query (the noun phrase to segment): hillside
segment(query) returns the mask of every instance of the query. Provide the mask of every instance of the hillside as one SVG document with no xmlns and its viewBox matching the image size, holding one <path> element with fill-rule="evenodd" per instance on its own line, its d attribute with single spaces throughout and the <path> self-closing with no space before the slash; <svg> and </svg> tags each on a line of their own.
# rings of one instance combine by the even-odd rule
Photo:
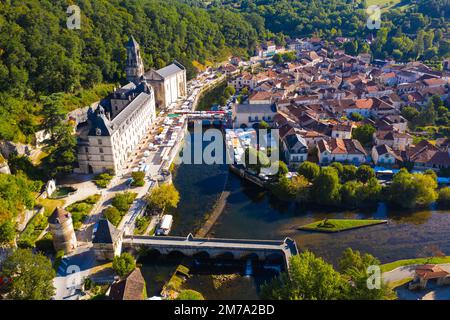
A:
<svg viewBox="0 0 450 320">
<path fill-rule="evenodd" d="M 125 43 L 130 35 L 134 36 L 141 45 L 146 68 L 160 68 L 176 58 L 187 67 L 189 78 L 195 73 L 192 61 L 204 62 L 222 60 L 235 48 L 244 55 L 252 51 L 258 39 L 257 31 L 239 14 L 226 10 L 212 11 L 190 6 L 175 0 L 147 0 L 133 1 L 111 0 L 81 0 L 76 2 L 81 10 L 81 30 L 69 30 L 66 26 L 66 10 L 72 1 L 50 0 L 14 0 L 1 4 L 0 11 L 0 139 L 29 142 L 34 132 L 39 129 L 42 96 L 46 96 L 59 92 L 66 93 L 64 101 L 69 101 L 68 109 L 93 102 L 106 92 L 103 83 L 117 83 L 124 79 Z"/>
</svg>

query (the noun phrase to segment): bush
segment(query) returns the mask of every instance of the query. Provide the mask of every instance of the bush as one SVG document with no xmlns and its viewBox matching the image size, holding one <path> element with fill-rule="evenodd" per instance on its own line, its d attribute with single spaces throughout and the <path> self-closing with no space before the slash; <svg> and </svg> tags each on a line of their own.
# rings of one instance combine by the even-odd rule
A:
<svg viewBox="0 0 450 320">
<path fill-rule="evenodd" d="M 307 161 L 305 161 L 300 165 L 298 169 L 298 173 L 306 178 L 311 182 L 312 181 L 318 176 L 320 172 L 320 168 L 317 164 Z"/>
<path fill-rule="evenodd" d="M 192 290 L 182 290 L 179 294 L 176 300 L 205 300 L 202 294 L 196 291 Z"/>
<path fill-rule="evenodd" d="M 118 209 L 114 207 L 109 207 L 104 210 L 104 214 L 107 220 L 115 226 L 116 226 L 120 223 L 122 216 Z"/>
<path fill-rule="evenodd" d="M 103 173 L 98 175 L 97 175 L 94 180 L 94 182 L 98 187 L 102 188 L 106 188 L 109 184 L 113 178 L 113 176 L 109 173 Z"/>
<path fill-rule="evenodd" d="M 439 190 L 438 199 L 438 205 L 444 208 L 450 208 L 450 187 L 444 187 Z"/>
<path fill-rule="evenodd" d="M 123 213 L 127 212 L 137 195 L 136 193 L 126 192 L 118 194 L 113 198 L 112 203 L 113 207 L 117 208 L 121 213 Z"/>
<path fill-rule="evenodd" d="M 145 173 L 140 171 L 136 172 L 133 172 L 132 175 L 133 181 L 132 185 L 137 187 L 144 186 L 145 182 L 144 180 L 145 176 Z"/>
<path fill-rule="evenodd" d="M 121 277 L 127 276 L 130 273 L 136 268 L 136 264 L 134 259 L 132 255 L 128 253 L 124 253 L 119 256 L 114 258 L 113 263 L 113 268 L 116 273 Z"/>
<path fill-rule="evenodd" d="M 15 227 L 13 222 L 11 221 L 6 221 L 6 222 L 0 225 L 0 244 L 10 243 L 10 242 L 14 240 L 16 233 Z"/>
</svg>

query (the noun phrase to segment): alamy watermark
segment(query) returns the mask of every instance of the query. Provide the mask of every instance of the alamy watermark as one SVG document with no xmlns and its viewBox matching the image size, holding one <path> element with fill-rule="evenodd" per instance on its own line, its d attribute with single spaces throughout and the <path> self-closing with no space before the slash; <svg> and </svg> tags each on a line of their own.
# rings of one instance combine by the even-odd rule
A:
<svg viewBox="0 0 450 320">
<path fill-rule="evenodd" d="M 70 15 L 67 19 L 66 24 L 68 29 L 73 30 L 77 29 L 77 30 L 81 29 L 81 9 L 76 5 L 72 5 L 67 8 L 66 12 L 69 16 Z"/>
<path fill-rule="evenodd" d="M 380 29 L 381 27 L 381 10 L 379 6 L 377 5 L 370 5 L 366 10 L 366 12 L 369 16 L 366 23 L 367 28 L 371 30 L 376 29 Z"/>
</svg>

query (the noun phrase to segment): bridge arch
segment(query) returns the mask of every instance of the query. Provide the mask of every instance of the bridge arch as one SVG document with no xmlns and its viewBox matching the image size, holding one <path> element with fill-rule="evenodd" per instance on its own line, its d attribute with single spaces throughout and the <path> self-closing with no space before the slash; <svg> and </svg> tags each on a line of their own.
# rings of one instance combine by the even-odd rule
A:
<svg viewBox="0 0 450 320">
<path fill-rule="evenodd" d="M 185 256 L 185 255 L 182 251 L 175 249 L 169 249 L 171 250 L 167 250 L 166 254 L 169 259 L 171 258 L 175 259 L 180 258 Z"/>
<path fill-rule="evenodd" d="M 218 252 L 213 255 L 213 258 L 227 260 L 233 260 L 235 259 L 235 255 L 232 252 L 228 251 L 220 251 L 222 252 Z"/>
<path fill-rule="evenodd" d="M 284 261 L 284 255 L 280 252 L 274 252 L 265 256 L 265 260 L 269 262 L 275 262 Z"/>
<path fill-rule="evenodd" d="M 240 258 L 242 260 L 250 260 L 255 261 L 262 260 L 259 254 L 252 252 L 254 253 L 246 253 L 241 255 Z"/>
<path fill-rule="evenodd" d="M 210 254 L 206 251 L 200 251 L 198 252 L 197 252 L 193 254 L 193 258 L 200 259 L 208 259 L 210 258 Z"/>
</svg>

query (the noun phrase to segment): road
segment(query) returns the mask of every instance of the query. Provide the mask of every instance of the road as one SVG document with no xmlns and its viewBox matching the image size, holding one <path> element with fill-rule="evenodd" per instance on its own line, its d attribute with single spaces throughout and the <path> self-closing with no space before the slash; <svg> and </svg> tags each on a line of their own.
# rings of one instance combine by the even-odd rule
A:
<svg viewBox="0 0 450 320">
<path fill-rule="evenodd" d="M 160 114 L 155 120 L 147 135 L 141 141 L 129 161 L 129 165 L 116 175 L 109 184 L 108 188 L 100 191 L 89 181 L 81 182 L 78 186 L 78 192 L 70 198 L 68 204 L 81 200 L 95 193 L 101 193 L 101 197 L 89 216 L 85 220 L 79 231 L 77 231 L 78 248 L 69 256 L 64 257 L 53 283 L 56 289 L 55 299 L 59 300 L 64 299 L 80 299 L 80 292 L 76 289 L 80 289 L 85 277 L 91 276 L 93 270 L 98 267 L 98 263 L 95 259 L 92 248 L 92 240 L 93 230 L 96 224 L 103 216 L 103 210 L 111 205 L 112 199 L 119 193 L 126 191 L 136 192 L 138 194 L 129 211 L 124 217 L 118 227 L 125 230 L 132 235 L 136 219 L 144 209 L 146 205 L 144 198 L 148 191 L 157 184 L 154 179 L 161 173 L 161 165 L 159 161 L 153 160 L 159 158 L 155 151 L 148 158 L 151 164 L 145 178 L 145 185 L 137 188 L 131 188 L 127 185 L 127 181 L 130 177 L 131 172 L 143 158 L 143 154 L 150 142 L 152 142 L 157 129 L 162 125 L 166 116 L 165 114 Z M 207 79 L 203 76 L 199 77 L 188 83 L 188 93 L 191 95 L 185 99 L 181 99 L 176 103 L 169 107 L 168 111 L 175 110 L 179 108 L 188 101 L 194 101 L 197 95 L 202 87 L 211 85 L 212 81 Z M 73 271 L 80 270 L 74 274 L 68 274 L 68 271 Z M 209 77 L 217 75 L 214 71 Z M 194 108 L 191 102 L 190 109 Z"/>
</svg>

